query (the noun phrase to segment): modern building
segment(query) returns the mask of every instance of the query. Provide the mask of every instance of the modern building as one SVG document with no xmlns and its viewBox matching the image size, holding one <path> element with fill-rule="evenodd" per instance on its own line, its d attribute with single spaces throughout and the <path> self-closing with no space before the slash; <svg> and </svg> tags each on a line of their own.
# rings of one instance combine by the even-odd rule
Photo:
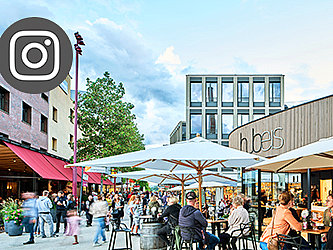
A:
<svg viewBox="0 0 333 250">
<path fill-rule="evenodd" d="M 274 157 L 317 141 L 321 139 L 328 138 L 333 136 L 333 95 L 325 97 L 301 104 L 248 123 L 236 128 L 230 133 L 229 140 L 229 146 L 236 149 L 269 158 Z M 264 191 L 267 197 L 271 197 L 271 200 L 276 200 L 279 193 L 286 189 L 290 190 L 293 189 L 297 200 L 306 199 L 308 187 L 307 176 L 305 170 L 298 173 L 271 173 L 255 171 L 248 171 L 243 174 L 243 192 L 247 195 L 253 198 L 253 203 L 259 207 L 258 200 L 260 199 L 258 190 Z M 311 186 L 317 187 L 319 197 L 321 201 L 325 201 L 327 196 L 333 189 L 333 170 L 315 169 L 311 169 Z M 321 213 L 327 208 L 317 205 L 312 208 L 312 211 Z M 258 225 L 259 233 L 262 225 Z M 276 178 L 279 182 L 273 182 Z M 258 185 L 261 189 L 257 189 Z"/>
<path fill-rule="evenodd" d="M 220 144 L 227 146 L 229 145 L 229 135 L 232 130 L 237 127 L 267 115 L 272 114 L 284 109 L 284 75 L 279 74 L 275 75 L 256 74 L 244 75 L 186 75 L 186 140 L 195 137 L 197 133 L 206 138 Z"/>
<path fill-rule="evenodd" d="M 170 135 L 170 144 L 172 144 L 181 141 L 185 141 L 186 139 L 186 122 L 184 121 L 180 121 L 173 130 Z"/>
</svg>

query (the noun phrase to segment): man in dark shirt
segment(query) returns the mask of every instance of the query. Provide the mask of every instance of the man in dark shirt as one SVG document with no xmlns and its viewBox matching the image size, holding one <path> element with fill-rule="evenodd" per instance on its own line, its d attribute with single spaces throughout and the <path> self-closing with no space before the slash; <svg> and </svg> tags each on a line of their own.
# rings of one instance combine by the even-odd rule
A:
<svg viewBox="0 0 333 250">
<path fill-rule="evenodd" d="M 143 211 L 143 215 L 146 215 L 147 208 L 148 202 L 146 196 L 146 194 L 145 193 L 141 193 L 141 203 Z"/>
<path fill-rule="evenodd" d="M 208 224 L 206 219 L 200 211 L 194 207 L 196 203 L 197 197 L 195 192 L 191 191 L 186 194 L 187 205 L 183 207 L 180 211 L 179 218 L 179 225 L 181 229 L 181 236 L 185 241 L 189 241 L 191 238 L 191 234 L 190 229 L 194 231 L 193 239 L 199 242 L 199 249 L 203 249 L 202 246 L 207 245 L 207 250 L 213 250 L 215 246 L 219 243 L 219 238 L 216 236 L 205 231 Z M 188 230 L 184 229 L 184 227 L 190 230 Z"/>
<path fill-rule="evenodd" d="M 56 205 L 56 216 L 57 220 L 56 225 L 56 229 L 55 233 L 59 233 L 61 218 L 63 219 L 64 223 L 64 232 L 65 232 L 67 224 L 66 217 L 67 198 L 64 196 L 64 192 L 63 191 L 59 191 L 57 196 L 54 201 Z"/>
</svg>

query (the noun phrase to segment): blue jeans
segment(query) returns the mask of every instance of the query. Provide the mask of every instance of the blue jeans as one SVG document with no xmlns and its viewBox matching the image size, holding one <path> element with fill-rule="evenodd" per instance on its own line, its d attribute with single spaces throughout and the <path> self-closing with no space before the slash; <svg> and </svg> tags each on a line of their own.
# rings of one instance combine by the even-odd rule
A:
<svg viewBox="0 0 333 250">
<path fill-rule="evenodd" d="M 30 237 L 29 241 L 34 241 L 34 223 L 32 223 L 32 219 L 34 218 L 26 216 L 23 219 L 22 223 L 25 227 L 27 231 L 27 233 L 30 233 Z"/>
<path fill-rule="evenodd" d="M 96 234 L 94 239 L 94 243 L 97 243 L 99 238 L 99 236 L 101 236 L 103 241 L 106 241 L 105 232 L 105 217 L 99 217 L 95 219 L 97 223 L 97 229 Z"/>
<path fill-rule="evenodd" d="M 309 247 L 301 247 L 301 250 L 308 250 L 308 249 L 310 250 L 310 248 L 309 244 L 308 243 L 304 238 L 302 241 L 303 246 L 304 245 L 305 245 L 309 246 Z M 267 243 L 263 242 L 260 242 L 260 248 L 263 250 L 268 250 Z M 287 250 L 292 248 L 290 247 L 289 247 L 286 243 L 285 246 L 284 245 L 283 250 Z"/>
<path fill-rule="evenodd" d="M 208 234 L 209 238 L 209 241 L 207 245 L 207 250 L 213 250 L 215 247 L 220 241 L 220 239 L 216 236 L 208 232 L 205 233 Z M 199 245 L 198 248 L 198 249 L 202 250 L 202 247 L 201 249 Z"/>
</svg>

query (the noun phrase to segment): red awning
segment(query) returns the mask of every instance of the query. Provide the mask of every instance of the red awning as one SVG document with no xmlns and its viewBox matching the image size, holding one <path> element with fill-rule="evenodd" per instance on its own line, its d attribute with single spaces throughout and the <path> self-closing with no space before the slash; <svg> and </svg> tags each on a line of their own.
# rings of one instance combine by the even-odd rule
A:
<svg viewBox="0 0 333 250">
<path fill-rule="evenodd" d="M 72 181 L 73 177 L 73 170 L 70 168 L 64 168 L 64 166 L 68 164 L 68 163 L 62 160 L 55 158 L 52 157 L 47 155 L 43 155 L 44 158 L 51 164 L 69 180 Z M 80 177 L 78 176 L 77 178 L 79 182 Z"/>
<path fill-rule="evenodd" d="M 63 180 L 68 181 L 69 179 L 61 171 L 56 168 L 45 158 L 44 158 L 42 154 L 22 147 L 14 145 L 10 143 L 6 142 L 3 142 L 19 157 L 30 167 L 36 172 L 43 178 L 45 179 L 58 180 Z"/>
</svg>

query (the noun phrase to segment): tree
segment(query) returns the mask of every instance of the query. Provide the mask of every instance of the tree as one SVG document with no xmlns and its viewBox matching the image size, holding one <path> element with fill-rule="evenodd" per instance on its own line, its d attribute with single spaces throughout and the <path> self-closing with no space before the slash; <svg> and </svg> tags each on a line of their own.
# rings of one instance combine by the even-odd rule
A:
<svg viewBox="0 0 333 250">
<path fill-rule="evenodd" d="M 121 82 L 117 84 L 110 76 L 109 72 L 105 72 L 103 78 L 99 78 L 95 81 L 87 80 L 87 91 L 79 94 L 78 109 L 78 121 L 79 127 L 82 132 L 82 138 L 78 139 L 77 150 L 77 161 L 88 160 L 106 157 L 144 149 L 143 136 L 139 131 L 135 122 L 136 116 L 131 112 L 135 105 L 128 102 L 122 101 L 126 90 Z"/>
</svg>

